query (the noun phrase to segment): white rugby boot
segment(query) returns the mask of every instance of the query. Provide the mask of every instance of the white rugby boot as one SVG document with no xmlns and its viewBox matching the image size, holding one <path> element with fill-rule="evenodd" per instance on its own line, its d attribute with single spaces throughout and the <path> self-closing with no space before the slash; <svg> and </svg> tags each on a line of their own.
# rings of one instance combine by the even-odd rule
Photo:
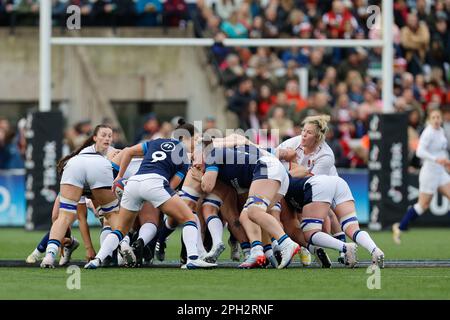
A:
<svg viewBox="0 0 450 320">
<path fill-rule="evenodd" d="M 30 264 L 34 264 L 42 260 L 44 253 L 39 252 L 36 248 L 26 259 L 26 263 Z"/>
<path fill-rule="evenodd" d="M 306 248 L 302 247 L 301 248 L 299 253 L 301 262 L 303 266 L 310 266 L 312 262 L 312 260 L 310 252 Z"/>
<path fill-rule="evenodd" d="M 188 259 L 186 265 L 186 269 L 191 269 L 189 270 L 196 269 L 207 269 L 217 267 L 217 264 L 215 263 L 210 263 L 203 260 L 199 259 L 192 260 Z M 182 267 L 184 270 L 183 266 Z"/>
<path fill-rule="evenodd" d="M 98 258 L 94 258 L 94 259 L 88 262 L 84 267 L 84 269 L 96 269 L 100 267 L 101 265 L 101 260 Z"/>
<path fill-rule="evenodd" d="M 210 251 L 205 255 L 203 260 L 210 263 L 216 263 L 219 257 L 223 252 L 225 250 L 225 246 L 223 242 L 220 242 L 220 243 L 212 247 Z"/>
<path fill-rule="evenodd" d="M 374 265 L 378 265 L 379 268 L 382 269 L 384 268 L 384 254 L 378 247 L 374 249 L 372 253 L 372 264 Z"/>
<path fill-rule="evenodd" d="M 62 266 L 63 266 L 69 263 L 70 262 L 72 253 L 79 247 L 79 243 L 76 238 L 73 238 L 72 244 L 69 246 L 63 248 L 63 255 L 61 255 L 61 257 L 59 261 L 59 265 Z"/>
<path fill-rule="evenodd" d="M 289 238 L 286 238 L 280 246 L 279 244 L 279 246 L 281 250 L 282 259 L 280 265 L 279 263 L 278 269 L 281 269 L 287 267 L 291 262 L 294 257 L 300 250 L 300 245 L 296 243 Z"/>
<path fill-rule="evenodd" d="M 357 260 L 357 244 L 353 243 L 346 243 L 345 245 L 346 249 L 345 256 L 345 264 L 349 266 L 350 268 L 354 268 L 356 265 L 358 261 Z"/>
</svg>

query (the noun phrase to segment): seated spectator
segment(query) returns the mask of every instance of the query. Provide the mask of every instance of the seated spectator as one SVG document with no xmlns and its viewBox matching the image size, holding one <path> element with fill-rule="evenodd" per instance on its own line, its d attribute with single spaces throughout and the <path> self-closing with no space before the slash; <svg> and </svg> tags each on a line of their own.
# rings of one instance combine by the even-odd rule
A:
<svg viewBox="0 0 450 320">
<path fill-rule="evenodd" d="M 222 20 L 226 20 L 230 19 L 231 15 L 237 10 L 241 1 L 237 0 L 217 0 L 215 3 L 215 12 Z"/>
<path fill-rule="evenodd" d="M 280 68 L 283 68 L 283 64 L 281 60 L 277 57 L 277 55 L 268 48 L 266 47 L 258 47 L 255 55 L 253 55 L 250 59 L 247 65 L 251 68 L 255 68 L 255 69 L 259 66 L 263 65 L 263 64 L 267 66 L 269 72 L 273 75 L 276 70 Z"/>
<path fill-rule="evenodd" d="M 259 88 L 258 93 L 258 111 L 259 117 L 265 119 L 269 111 L 272 107 L 276 101 L 276 99 L 272 93 L 271 88 L 271 87 L 267 85 L 263 85 Z"/>
<path fill-rule="evenodd" d="M 252 77 L 253 83 L 256 91 L 260 90 L 261 86 L 267 86 L 271 87 L 272 86 L 271 79 L 271 73 L 269 72 L 267 64 L 263 62 L 260 62 L 256 67 L 256 73 L 254 77 Z"/>
<path fill-rule="evenodd" d="M 66 131 L 66 135 L 67 143 L 70 149 L 70 150 L 74 150 L 81 146 L 85 140 L 89 137 L 92 131 L 92 125 L 90 120 L 86 119 L 81 121 L 77 123 L 71 128 L 70 128 Z"/>
<path fill-rule="evenodd" d="M 229 47 L 223 45 L 223 40 L 226 39 L 226 35 L 222 32 L 218 32 L 215 36 L 214 38 L 215 42 L 212 47 L 211 50 L 217 60 L 218 64 L 222 64 L 225 59 L 229 54 L 233 53 L 233 49 Z"/>
<path fill-rule="evenodd" d="M 251 130 L 255 136 L 260 128 L 260 119 L 258 113 L 258 108 L 256 100 L 251 100 L 246 107 L 245 110 L 241 116 L 240 123 L 240 128 L 244 130 L 244 131 Z"/>
<path fill-rule="evenodd" d="M 163 25 L 171 27 L 185 27 L 186 22 L 188 19 L 188 12 L 187 5 L 185 0 L 166 0 L 163 4 Z"/>
<path fill-rule="evenodd" d="M 310 59 L 311 63 L 308 68 L 308 77 L 309 91 L 313 91 L 317 90 L 317 86 L 322 78 L 324 77 L 326 71 L 326 67 L 323 63 L 323 50 L 321 49 L 313 49 L 310 55 Z"/>
<path fill-rule="evenodd" d="M 266 38 L 275 38 L 279 37 L 279 28 L 277 24 L 277 14 L 276 7 L 272 6 L 268 6 L 268 7 L 265 11 L 265 19 L 263 37 Z"/>
<path fill-rule="evenodd" d="M 295 5 L 294 0 L 280 0 L 279 4 L 277 7 L 277 24 L 279 29 L 281 33 L 290 33 L 289 18 L 293 11 L 300 11 L 295 9 Z"/>
<path fill-rule="evenodd" d="M 228 20 L 224 20 L 221 24 L 220 27 L 223 32 L 230 38 L 248 38 L 248 31 L 244 25 L 238 21 L 238 16 L 237 11 L 233 11 L 230 16 Z"/>
<path fill-rule="evenodd" d="M 297 67 L 298 67 L 296 62 L 292 60 L 291 59 L 288 63 L 287 68 L 284 74 L 280 76 L 276 76 L 272 78 L 272 86 L 276 88 L 278 90 L 284 90 L 286 87 L 287 83 L 291 80 L 293 80 L 298 81 L 299 77 L 297 73 Z"/>
<path fill-rule="evenodd" d="M 249 34 L 249 38 L 256 39 L 258 39 L 263 38 L 264 26 L 264 21 L 262 17 L 260 16 L 256 16 L 253 20 L 252 24 L 250 28 Z"/>
<path fill-rule="evenodd" d="M 287 99 L 286 93 L 283 91 L 279 91 L 276 96 L 274 103 L 266 115 L 266 118 L 271 118 L 275 109 L 280 107 L 283 108 L 286 117 L 293 120 L 294 124 L 300 123 L 297 118 L 299 113 L 296 112 L 296 103 L 294 102 L 288 102 Z"/>
<path fill-rule="evenodd" d="M 429 30 L 426 24 L 421 21 L 419 22 L 416 14 L 413 13 L 408 14 L 407 22 L 406 26 L 401 28 L 401 44 L 405 51 L 405 57 L 408 63 L 408 71 L 415 75 L 422 72 L 422 66 L 425 62 L 426 52 L 429 46 L 430 36 Z"/>
<path fill-rule="evenodd" d="M 303 26 L 308 23 L 303 12 L 301 10 L 295 9 L 290 12 L 289 19 L 285 23 L 281 24 L 283 27 L 283 31 L 293 37 L 297 37 L 300 35 L 300 31 Z"/>
<path fill-rule="evenodd" d="M 332 4 L 332 10 L 328 12 L 323 16 L 323 20 L 326 26 L 327 26 L 327 30 L 329 35 L 337 35 L 337 38 L 344 38 L 345 26 L 348 22 L 352 25 L 353 29 L 357 29 L 358 25 L 356 18 L 352 14 L 344 5 L 342 1 L 338 0 L 334 0 Z"/>
<path fill-rule="evenodd" d="M 243 68 L 240 64 L 239 58 L 237 54 L 232 53 L 227 56 L 226 61 L 226 67 L 222 73 L 222 77 L 224 82 L 225 88 L 230 89 L 235 89 L 245 75 L 245 72 Z"/>
<path fill-rule="evenodd" d="M 296 112 L 299 112 L 307 106 L 305 101 L 301 95 L 299 91 L 299 85 L 297 81 L 295 80 L 289 80 L 286 85 L 285 91 L 288 103 L 294 103 Z"/>
<path fill-rule="evenodd" d="M 135 25 L 136 17 L 136 12 L 134 0 L 113 0 L 113 4 L 116 6 L 114 12 L 116 16 L 117 20 L 116 22 L 118 26 L 133 26 Z"/>
<path fill-rule="evenodd" d="M 309 62 L 310 49 L 306 47 L 300 48 L 302 47 L 295 46 L 283 51 L 281 55 L 281 58 L 285 66 L 288 67 L 288 62 L 291 61 L 295 61 L 295 63 L 299 66 L 306 66 Z"/>
<path fill-rule="evenodd" d="M 138 16 L 137 23 L 138 26 L 155 26 L 160 25 L 161 15 L 163 8 L 160 0 L 136 0 L 136 11 Z"/>
<path fill-rule="evenodd" d="M 294 125 L 292 120 L 287 118 L 285 114 L 284 109 L 280 107 L 276 107 L 274 110 L 272 117 L 268 120 L 269 124 L 273 131 L 274 130 L 278 130 L 280 135 L 280 139 L 281 137 L 282 141 L 284 137 L 292 137 L 293 135 L 293 127 Z"/>
<path fill-rule="evenodd" d="M 367 66 L 364 55 L 353 48 L 348 51 L 348 58 L 341 62 L 337 69 L 338 77 L 339 81 L 344 81 L 350 71 L 356 71 L 360 74 L 363 79 L 366 74 Z"/>
<path fill-rule="evenodd" d="M 228 102 L 228 111 L 232 114 L 228 115 L 231 117 L 228 122 L 230 122 L 226 125 L 230 128 L 237 128 L 240 120 L 244 115 L 250 103 L 250 101 L 255 100 L 256 96 L 253 90 L 253 85 L 252 80 L 248 78 L 244 78 L 239 84 L 238 89 L 229 97 Z"/>
</svg>

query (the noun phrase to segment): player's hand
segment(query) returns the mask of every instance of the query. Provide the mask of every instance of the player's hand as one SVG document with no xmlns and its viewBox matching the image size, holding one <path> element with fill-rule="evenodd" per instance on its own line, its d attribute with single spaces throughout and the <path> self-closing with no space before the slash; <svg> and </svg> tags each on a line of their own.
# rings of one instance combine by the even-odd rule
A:
<svg viewBox="0 0 450 320">
<path fill-rule="evenodd" d="M 90 248 L 86 248 L 86 261 L 88 262 L 94 259 L 96 255 L 96 254 L 95 250 L 91 247 Z"/>
<path fill-rule="evenodd" d="M 123 178 L 119 176 L 117 176 L 115 180 L 113 182 L 111 189 L 111 190 L 114 194 L 115 186 L 116 182 L 121 179 Z"/>
<path fill-rule="evenodd" d="M 198 165 L 194 165 L 191 169 L 192 174 L 192 178 L 197 181 L 200 182 L 201 182 L 202 178 L 203 175 L 201 170 L 196 166 Z"/>
<path fill-rule="evenodd" d="M 437 158 L 436 160 L 436 164 L 437 163 L 443 166 L 444 166 L 448 165 L 449 161 L 448 159 L 444 158 Z"/>
</svg>

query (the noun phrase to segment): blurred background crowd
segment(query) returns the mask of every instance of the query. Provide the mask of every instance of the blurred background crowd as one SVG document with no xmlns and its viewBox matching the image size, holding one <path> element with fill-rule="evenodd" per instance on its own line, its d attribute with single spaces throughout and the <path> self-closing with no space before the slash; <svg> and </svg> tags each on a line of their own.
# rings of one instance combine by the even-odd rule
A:
<svg viewBox="0 0 450 320">
<path fill-rule="evenodd" d="M 367 131 L 369 114 L 382 111 L 381 68 L 381 48 L 325 48 L 303 47 L 281 48 L 260 47 L 256 48 L 232 48 L 223 46 L 222 41 L 226 38 L 376 39 L 380 39 L 383 31 L 378 20 L 370 21 L 369 5 L 380 5 L 381 1 L 359 0 L 209 0 L 167 0 L 163 2 L 156 0 L 53 0 L 54 25 L 59 25 L 68 5 L 75 4 L 81 7 L 82 24 L 88 26 L 165 26 L 185 28 L 187 23 L 192 23 L 197 37 L 210 37 L 215 39 L 215 45 L 209 49 L 210 62 L 214 65 L 227 98 L 227 127 L 232 128 L 278 130 L 280 136 L 254 136 L 256 142 L 274 147 L 284 139 L 300 134 L 302 120 L 309 115 L 329 114 L 332 120 L 327 140 L 335 153 L 337 167 L 365 168 L 367 164 L 369 145 Z M 392 30 L 394 41 L 394 107 L 396 112 L 407 112 L 409 117 L 408 139 L 410 152 L 409 157 L 411 168 L 418 168 L 421 164 L 414 154 L 429 109 L 440 108 L 444 113 L 444 128 L 450 141 L 450 35 L 448 27 L 450 16 L 450 0 L 395 0 L 394 5 L 394 24 Z M 23 123 L 16 126 L 0 118 L 0 167 L 20 167 L 24 152 Z M 0 25 L 37 25 L 39 0 L 0 0 Z M 137 127 L 135 141 L 126 141 L 119 130 L 115 130 L 115 143 L 118 148 L 146 139 L 169 136 L 174 124 L 170 122 L 160 123 L 154 114 L 148 114 L 141 129 Z M 72 150 L 89 135 L 95 125 L 86 120 L 66 130 L 66 145 Z M 301 94 L 300 70 L 307 71 L 308 84 Z M 216 127 L 215 118 L 204 118 L 204 128 Z"/>
</svg>

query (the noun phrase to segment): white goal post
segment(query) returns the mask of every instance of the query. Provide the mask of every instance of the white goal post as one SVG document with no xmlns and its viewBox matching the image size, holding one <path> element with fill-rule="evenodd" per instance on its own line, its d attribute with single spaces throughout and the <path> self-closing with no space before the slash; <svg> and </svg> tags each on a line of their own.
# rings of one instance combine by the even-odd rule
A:
<svg viewBox="0 0 450 320">
<path fill-rule="evenodd" d="M 39 111 L 50 111 L 51 107 L 51 45 L 70 46 L 77 45 L 88 46 L 195 46 L 208 47 L 214 45 L 214 39 L 182 38 L 142 38 L 104 37 L 52 37 L 51 0 L 40 0 L 40 82 Z M 382 40 L 329 39 L 224 39 L 223 46 L 234 46 L 256 47 L 260 46 L 283 47 L 301 46 L 322 47 L 382 47 L 382 90 L 383 112 L 393 112 L 393 37 L 392 33 L 393 17 L 393 0 L 382 0 L 383 7 L 389 10 L 382 10 Z"/>
</svg>

